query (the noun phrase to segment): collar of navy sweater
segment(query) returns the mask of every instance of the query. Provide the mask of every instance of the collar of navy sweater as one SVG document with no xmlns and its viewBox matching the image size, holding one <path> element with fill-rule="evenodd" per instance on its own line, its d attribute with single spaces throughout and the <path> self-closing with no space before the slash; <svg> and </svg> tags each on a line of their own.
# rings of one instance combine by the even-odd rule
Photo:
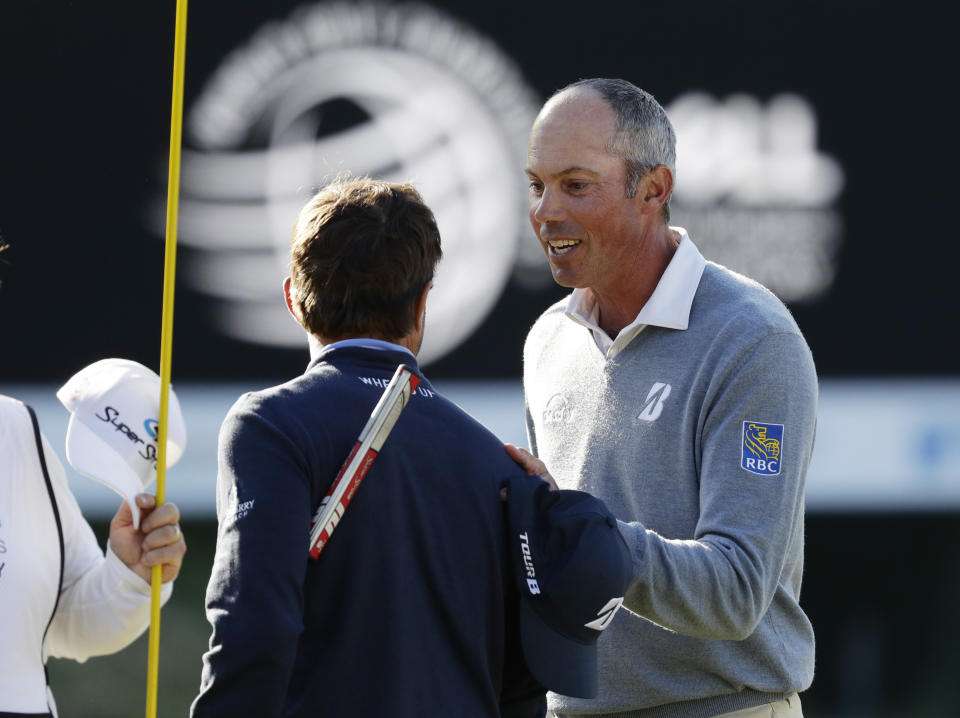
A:
<svg viewBox="0 0 960 718">
<path fill-rule="evenodd" d="M 328 362 L 337 358 L 345 358 L 349 357 L 371 361 L 377 363 L 391 364 L 395 366 L 401 363 L 406 364 L 419 373 L 419 368 L 414 354 L 407 347 L 382 340 L 370 338 L 352 338 L 325 345 L 311 360 L 308 366 L 308 371 L 322 362 Z"/>
</svg>

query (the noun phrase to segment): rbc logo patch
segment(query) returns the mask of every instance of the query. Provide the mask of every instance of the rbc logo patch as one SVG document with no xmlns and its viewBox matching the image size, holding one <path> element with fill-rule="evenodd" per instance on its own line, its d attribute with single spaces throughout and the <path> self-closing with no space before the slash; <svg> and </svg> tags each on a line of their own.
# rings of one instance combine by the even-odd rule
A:
<svg viewBox="0 0 960 718">
<path fill-rule="evenodd" d="M 759 475 L 770 476 L 780 475 L 780 465 L 784 425 L 770 424 L 752 421 L 743 421 L 741 468 Z"/>
</svg>

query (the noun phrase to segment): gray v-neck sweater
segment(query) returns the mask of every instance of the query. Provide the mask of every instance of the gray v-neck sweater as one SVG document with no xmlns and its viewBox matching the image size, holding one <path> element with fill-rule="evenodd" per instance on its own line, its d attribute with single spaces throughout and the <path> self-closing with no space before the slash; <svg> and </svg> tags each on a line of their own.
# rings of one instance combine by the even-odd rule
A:
<svg viewBox="0 0 960 718">
<path fill-rule="evenodd" d="M 714 263 L 707 263 L 697 289 L 686 331 L 647 325 L 623 350 L 607 359 L 588 330 L 565 314 L 566 299 L 550 307 L 531 329 L 524 349 L 524 382 L 530 447 L 546 464 L 561 488 L 581 489 L 601 498 L 621 521 L 621 529 L 633 553 L 634 577 L 622 610 L 599 639 L 599 698 L 584 700 L 550 694 L 550 709 L 563 715 L 587 713 L 646 716 L 708 716 L 774 701 L 811 685 L 814 662 L 814 637 L 811 625 L 798 603 L 803 565 L 804 485 L 813 447 L 817 399 L 817 382 L 812 355 L 785 305 L 763 287 Z"/>
</svg>

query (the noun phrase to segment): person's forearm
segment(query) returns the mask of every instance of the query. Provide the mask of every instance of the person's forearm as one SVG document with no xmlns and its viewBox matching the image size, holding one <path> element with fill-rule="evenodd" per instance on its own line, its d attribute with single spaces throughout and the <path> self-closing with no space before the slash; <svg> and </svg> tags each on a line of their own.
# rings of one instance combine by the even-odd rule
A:
<svg viewBox="0 0 960 718">
<path fill-rule="evenodd" d="M 625 597 L 624 607 L 668 629 L 693 637 L 728 640 L 742 640 L 751 634 L 766 612 L 777 586 L 776 574 L 770 575 L 752 551 L 738 545 L 728 537 L 710 536 L 697 540 L 667 540 L 647 530 L 641 525 L 620 523 L 621 531 L 635 557 L 643 556 L 634 562 L 634 579 Z"/>
<path fill-rule="evenodd" d="M 47 654 L 82 661 L 92 656 L 110 654 L 127 646 L 142 634 L 149 624 L 151 592 L 150 585 L 128 568 L 108 549 L 107 556 L 98 562 L 62 592 L 56 614 L 47 636 Z M 163 585 L 161 596 L 164 603 L 172 593 L 172 582 Z"/>
<path fill-rule="evenodd" d="M 214 632 L 210 651 L 205 655 L 200 692 L 192 705 L 191 718 L 245 715 L 269 718 L 281 715 L 292 668 L 296 637 L 278 635 L 271 627 L 257 626 L 256 620 L 243 625 L 227 626 L 233 622 L 227 619 Z"/>
</svg>

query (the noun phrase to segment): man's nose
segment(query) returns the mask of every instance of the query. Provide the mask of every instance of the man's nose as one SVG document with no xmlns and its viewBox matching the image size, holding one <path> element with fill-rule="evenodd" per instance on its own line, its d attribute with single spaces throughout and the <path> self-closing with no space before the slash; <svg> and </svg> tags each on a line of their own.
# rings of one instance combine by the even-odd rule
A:
<svg viewBox="0 0 960 718">
<path fill-rule="evenodd" d="M 531 205 L 531 217 L 539 224 L 543 224 L 549 222 L 561 221 L 564 216 L 564 211 L 559 197 L 556 191 L 545 188 L 541 194 L 533 199 Z"/>
</svg>

